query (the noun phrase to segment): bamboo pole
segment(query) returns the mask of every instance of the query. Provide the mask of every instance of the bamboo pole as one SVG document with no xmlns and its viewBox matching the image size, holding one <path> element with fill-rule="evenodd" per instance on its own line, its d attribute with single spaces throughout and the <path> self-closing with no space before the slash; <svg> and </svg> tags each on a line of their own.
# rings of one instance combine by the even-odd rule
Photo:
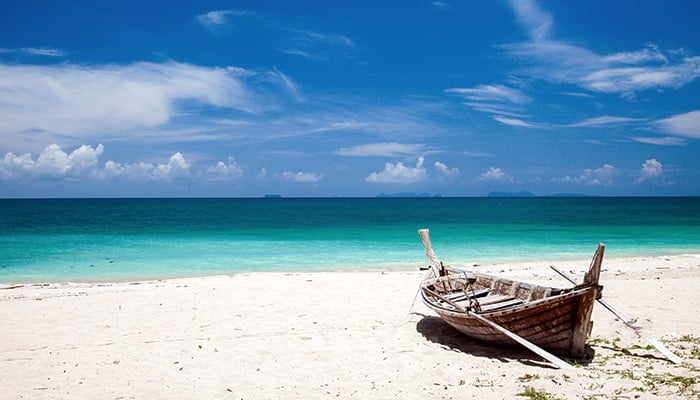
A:
<svg viewBox="0 0 700 400">
<path fill-rule="evenodd" d="M 510 331 L 498 324 L 476 313 L 470 313 L 471 316 L 483 323 L 497 330 L 528 349 L 533 352 L 542 357 L 560 369 L 573 369 L 574 367 L 557 357 L 531 342 L 520 336 Z"/>
</svg>

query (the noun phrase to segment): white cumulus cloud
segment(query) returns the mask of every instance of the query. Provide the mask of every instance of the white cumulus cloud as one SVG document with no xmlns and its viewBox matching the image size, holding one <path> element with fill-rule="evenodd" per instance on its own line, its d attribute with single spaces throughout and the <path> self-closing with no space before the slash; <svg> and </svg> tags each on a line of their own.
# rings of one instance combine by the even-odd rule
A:
<svg viewBox="0 0 700 400">
<path fill-rule="evenodd" d="M 441 162 L 437 161 L 434 164 L 435 169 L 437 170 L 439 178 L 440 177 L 449 178 L 457 176 L 460 172 L 458 168 L 450 168 L 445 164 Z"/>
<path fill-rule="evenodd" d="M 114 178 L 119 177 L 130 180 L 137 181 L 170 181 L 176 178 L 189 176 L 189 165 L 182 154 L 178 152 L 170 157 L 167 163 L 157 163 L 155 164 L 147 162 L 129 163 L 122 164 L 111 160 L 106 162 L 101 175 L 106 178 Z"/>
<path fill-rule="evenodd" d="M 16 155 L 9 151 L 0 162 L 0 178 L 5 179 L 11 179 L 23 176 L 31 175 L 36 169 L 36 163 L 32 158 L 31 154 L 27 153 L 19 155 Z"/>
<path fill-rule="evenodd" d="M 489 181 L 510 181 L 514 179 L 500 168 L 496 167 L 491 167 L 479 176 L 477 180 L 482 182 Z"/>
<path fill-rule="evenodd" d="M 35 158 L 29 153 L 17 155 L 9 151 L 0 161 L 0 179 L 16 181 L 41 178 L 48 178 L 57 180 L 78 178 L 99 180 L 120 179 L 135 181 L 170 181 L 177 178 L 190 176 L 190 166 L 183 155 L 179 152 L 174 153 L 165 163 L 153 163 L 147 162 L 123 163 L 111 160 L 106 162 L 101 166 L 98 158 L 104 154 L 104 147 L 101 143 L 95 147 L 88 145 L 82 145 L 69 153 L 65 151 L 58 145 L 53 144 L 48 146 Z M 234 168 L 230 164 L 227 168 Z"/>
<path fill-rule="evenodd" d="M 584 169 L 580 175 L 576 176 L 566 176 L 562 178 L 553 178 L 551 182 L 560 183 L 580 183 L 592 186 L 605 185 L 609 186 L 613 184 L 616 176 L 618 175 L 617 169 L 613 166 L 609 164 L 605 164 L 602 167 L 594 169 Z"/>
<path fill-rule="evenodd" d="M 46 147 L 34 160 L 30 153 L 16 155 L 11 152 L 7 153 L 0 162 L 0 177 L 8 179 L 37 176 L 42 177 L 75 177 L 95 174 L 99 156 L 104 153 L 104 147 L 101 143 L 95 148 L 88 145 L 83 145 L 69 153 L 65 152 L 60 146 L 53 144 Z"/>
<path fill-rule="evenodd" d="M 244 173 L 242 168 L 239 166 L 237 164 L 234 157 L 229 157 L 228 164 L 222 161 L 218 161 L 214 166 L 207 167 L 206 174 L 207 178 L 213 181 L 223 181 L 234 180 L 243 177 Z"/>
<path fill-rule="evenodd" d="M 641 177 L 639 179 L 644 180 L 662 175 L 663 171 L 663 166 L 660 162 L 655 159 L 645 160 L 642 166 Z"/>
<path fill-rule="evenodd" d="M 322 175 L 310 172 L 304 172 L 300 171 L 298 172 L 286 171 L 281 174 L 282 179 L 292 182 L 299 183 L 318 183 L 322 179 Z"/>
<path fill-rule="evenodd" d="M 368 182 L 375 183 L 412 183 L 426 180 L 428 176 L 424 164 L 424 157 L 419 157 L 415 167 L 406 166 L 401 161 L 394 164 L 390 163 L 386 163 L 383 170 L 380 172 L 373 172 L 364 179 Z"/>
</svg>

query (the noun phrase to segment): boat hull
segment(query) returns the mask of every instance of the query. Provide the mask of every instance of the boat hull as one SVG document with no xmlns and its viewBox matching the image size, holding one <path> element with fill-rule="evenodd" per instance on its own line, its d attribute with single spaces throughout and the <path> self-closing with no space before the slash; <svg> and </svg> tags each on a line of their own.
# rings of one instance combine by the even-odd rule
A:
<svg viewBox="0 0 700 400">
<path fill-rule="evenodd" d="M 597 294 L 595 288 L 586 288 L 557 296 L 522 304 L 508 309 L 479 314 L 508 330 L 537 345 L 554 353 L 579 358 L 585 358 L 585 341 L 576 340 L 576 332 L 582 329 L 581 335 L 588 337 L 592 325 L 585 316 L 589 314 Z M 472 316 L 470 311 L 462 312 L 447 309 L 437 304 L 434 300 L 422 293 L 423 302 L 432 309 L 446 322 L 462 333 L 477 340 L 499 345 L 509 345 L 516 344 L 513 340 L 495 329 Z"/>
<path fill-rule="evenodd" d="M 587 358 L 585 345 L 592 328 L 591 316 L 594 303 L 601 298 L 602 286 L 598 284 L 605 247 L 601 242 L 581 283 L 573 287 L 565 289 L 541 286 L 502 277 L 450 268 L 445 266 L 437 257 L 433 250 L 427 229 L 420 229 L 419 233 L 430 263 L 428 273 L 422 282 L 420 291 L 423 302 L 449 324 L 462 333 L 477 340 L 501 345 L 519 343 L 527 347 L 544 349 L 554 353 L 580 359 Z"/>
</svg>

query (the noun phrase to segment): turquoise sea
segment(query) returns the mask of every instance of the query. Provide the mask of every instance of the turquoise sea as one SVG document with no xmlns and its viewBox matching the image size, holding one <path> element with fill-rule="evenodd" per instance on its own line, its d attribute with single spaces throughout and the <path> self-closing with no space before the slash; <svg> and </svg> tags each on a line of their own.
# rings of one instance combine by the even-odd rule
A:
<svg viewBox="0 0 700 400">
<path fill-rule="evenodd" d="M 0 199 L 0 283 L 122 280 L 193 276 L 255 271 L 312 271 L 397 269 L 411 270 L 428 263 L 417 233 L 418 228 L 430 228 L 434 248 L 439 257 L 452 265 L 545 259 L 567 260 L 591 257 L 598 242 L 606 243 L 606 257 L 694 253 L 700 255 L 700 198 L 390 198 L 254 199 Z"/>
</svg>

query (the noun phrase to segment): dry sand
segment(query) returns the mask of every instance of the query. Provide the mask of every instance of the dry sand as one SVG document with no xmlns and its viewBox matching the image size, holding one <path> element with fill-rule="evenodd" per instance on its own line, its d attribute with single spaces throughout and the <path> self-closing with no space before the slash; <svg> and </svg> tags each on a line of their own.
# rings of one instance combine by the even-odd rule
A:
<svg viewBox="0 0 700 400">
<path fill-rule="evenodd" d="M 0 398 L 7 399 L 317 399 L 324 398 L 393 399 L 504 399 L 509 398 L 570 399 L 699 398 L 700 389 L 700 259 L 691 255 L 632 259 L 606 259 L 601 277 L 604 298 L 629 317 L 636 317 L 645 337 L 658 338 L 685 360 L 683 364 L 675 366 L 598 304 L 594 309 L 594 328 L 589 343 L 596 354 L 591 362 L 566 371 L 557 370 L 522 348 L 494 348 L 463 337 L 414 299 L 422 273 L 414 272 L 261 273 L 141 282 L 28 285 L 0 290 Z M 478 266 L 479 271 L 499 273 L 558 286 L 569 285 L 548 268 L 549 262 Z M 565 269 L 581 276 L 589 261 L 568 262 Z"/>
</svg>

